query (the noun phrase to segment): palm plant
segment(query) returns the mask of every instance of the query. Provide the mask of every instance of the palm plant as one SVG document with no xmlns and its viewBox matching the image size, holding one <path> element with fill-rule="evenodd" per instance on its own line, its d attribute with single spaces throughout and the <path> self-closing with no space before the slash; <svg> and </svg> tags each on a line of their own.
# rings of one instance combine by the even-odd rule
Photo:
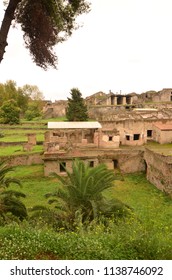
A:
<svg viewBox="0 0 172 280">
<path fill-rule="evenodd" d="M 21 187 L 21 183 L 18 179 L 7 176 L 12 170 L 13 172 L 13 168 L 8 166 L 5 161 L 1 161 L 3 162 L 0 162 L 0 216 L 5 220 L 7 216 L 8 212 L 9 213 L 17 217 L 21 220 L 22 220 L 27 217 L 27 211 L 25 206 L 23 202 L 20 201 L 20 198 L 25 196 L 26 195 L 21 192 L 13 190 L 6 190 L 12 183 L 16 184 Z"/>
<path fill-rule="evenodd" d="M 70 172 L 64 167 L 66 171 L 67 177 L 61 176 L 56 174 L 62 186 L 54 193 L 47 194 L 46 197 L 50 198 L 48 203 L 55 203 L 56 207 L 61 215 L 62 218 L 66 220 L 70 224 L 77 220 L 82 223 L 91 221 L 103 215 L 108 217 L 114 215 L 119 212 L 124 205 L 120 202 L 115 200 L 111 201 L 107 200 L 103 194 L 104 191 L 114 186 L 114 181 L 116 178 L 114 173 L 112 170 L 108 170 L 105 164 L 101 164 L 94 167 L 90 167 L 83 162 L 79 160 L 75 160 L 72 165 L 72 172 Z M 116 202 L 119 204 L 115 207 Z"/>
</svg>

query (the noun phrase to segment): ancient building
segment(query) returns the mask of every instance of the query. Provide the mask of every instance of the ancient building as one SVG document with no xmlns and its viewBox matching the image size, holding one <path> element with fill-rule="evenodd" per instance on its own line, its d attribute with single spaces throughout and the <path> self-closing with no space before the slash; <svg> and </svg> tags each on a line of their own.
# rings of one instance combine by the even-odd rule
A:
<svg viewBox="0 0 172 280">
<path fill-rule="evenodd" d="M 67 101 L 63 100 L 59 100 L 59 101 L 52 102 L 50 101 L 46 102 L 46 103 L 43 108 L 43 114 L 44 118 L 49 118 L 64 117 L 66 115 Z"/>
<path fill-rule="evenodd" d="M 150 152 L 151 157 L 149 159 L 149 151 L 145 145 L 150 141 L 154 141 L 160 144 L 172 143 L 172 89 L 164 89 L 158 93 L 152 91 L 138 95 L 134 93 L 127 95 L 109 93 L 107 95 L 102 92 L 99 92 L 89 97 L 85 100 L 89 110 L 89 116 L 97 120 L 96 122 L 68 122 L 48 123 L 48 129 L 45 135 L 44 151 L 44 169 L 46 177 L 52 172 L 63 174 L 66 168 L 71 169 L 73 159 L 77 158 L 81 159 L 92 167 L 102 162 L 115 172 L 119 170 L 124 173 L 128 173 L 142 171 L 146 171 L 148 180 L 154 184 L 159 188 L 172 194 L 172 183 L 171 174 L 172 170 L 171 155 L 163 155 L 157 154 L 153 151 Z M 160 166 L 161 174 L 158 176 L 159 169 L 156 163 L 162 161 Z"/>
<path fill-rule="evenodd" d="M 118 160 L 116 159 L 116 152 L 126 147 L 126 151 L 131 152 L 130 145 L 137 150 L 136 147 L 141 147 L 149 141 L 152 140 L 163 144 L 166 138 L 171 144 L 172 140 L 172 120 L 167 120 L 162 125 L 158 119 L 129 118 L 123 119 L 118 119 L 115 121 L 102 121 L 101 124 L 98 122 L 48 122 L 48 129 L 45 135 L 44 150 L 45 174 L 48 175 L 53 170 L 58 173 L 60 172 L 60 162 L 65 162 L 65 166 L 70 167 L 72 159 L 78 157 L 84 159 L 92 165 L 98 164 L 99 160 L 98 159 L 105 157 L 108 166 L 115 166 L 115 160 L 117 160 L 116 165 L 121 169 L 118 161 L 120 158 L 118 153 Z"/>
<path fill-rule="evenodd" d="M 95 122 L 48 122 L 48 130 L 45 134 L 44 151 L 44 165 L 45 175 L 49 175 L 52 171 L 57 173 L 61 173 L 64 170 L 63 165 L 69 169 L 71 168 L 72 160 L 77 157 L 82 159 L 89 163 L 92 167 L 99 163 L 98 157 L 103 158 L 109 149 L 110 154 L 113 149 L 119 148 L 120 139 L 118 131 L 115 129 L 102 129 L 101 123 Z M 113 159 L 111 159 L 111 163 L 114 164 Z"/>
<path fill-rule="evenodd" d="M 152 138 L 155 142 L 157 142 L 161 144 L 170 143 L 172 143 L 172 126 L 171 122 L 170 124 L 165 124 L 161 122 L 159 123 L 154 123 L 153 127 Z"/>
<path fill-rule="evenodd" d="M 90 105 L 99 106 L 116 106 L 121 105 L 125 106 L 128 105 L 132 105 L 133 99 L 133 95 L 131 94 L 124 95 L 116 93 L 117 94 L 115 94 L 110 91 L 109 95 L 102 92 L 99 92 L 90 96 L 85 99 L 86 104 L 89 108 Z"/>
</svg>

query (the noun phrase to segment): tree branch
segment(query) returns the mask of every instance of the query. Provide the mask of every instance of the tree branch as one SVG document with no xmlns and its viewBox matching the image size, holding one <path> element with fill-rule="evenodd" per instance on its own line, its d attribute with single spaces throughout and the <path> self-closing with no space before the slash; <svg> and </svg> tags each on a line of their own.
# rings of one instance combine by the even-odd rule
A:
<svg viewBox="0 0 172 280">
<path fill-rule="evenodd" d="M 12 21 L 14 18 L 15 11 L 17 7 L 17 5 L 23 0 L 10 0 L 6 10 L 4 16 L 1 26 L 0 31 L 0 64 L 2 60 L 4 55 L 6 46 L 8 45 L 7 40 L 8 34 Z"/>
</svg>

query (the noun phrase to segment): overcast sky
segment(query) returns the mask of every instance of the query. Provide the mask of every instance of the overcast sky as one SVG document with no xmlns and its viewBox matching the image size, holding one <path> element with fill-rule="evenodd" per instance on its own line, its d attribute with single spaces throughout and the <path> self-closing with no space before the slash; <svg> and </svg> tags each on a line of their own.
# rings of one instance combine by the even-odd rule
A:
<svg viewBox="0 0 172 280">
<path fill-rule="evenodd" d="M 19 28 L 11 28 L 8 40 L 9 45 L 6 49 L 4 59 L 0 65 L 0 82 L 4 83 L 7 80 L 11 79 L 17 82 L 17 86 L 22 86 L 25 84 L 37 85 L 47 99 L 54 101 L 55 100 L 65 99 L 70 96 L 70 88 L 77 87 L 85 97 L 100 91 L 108 93 L 110 89 L 114 93 L 119 92 L 126 93 L 135 92 L 139 93 L 150 90 L 160 90 L 168 87 L 172 88 L 172 18 L 171 14 L 172 8 L 172 0 L 89 0 L 92 4 L 91 12 L 81 17 L 82 27 L 76 31 L 68 41 L 56 47 L 56 52 L 58 56 L 58 70 L 51 70 L 45 71 L 33 64 L 29 52 L 25 49 L 23 39 Z M 0 0 L 0 22 L 2 19 L 4 11 L 2 1 Z"/>
</svg>

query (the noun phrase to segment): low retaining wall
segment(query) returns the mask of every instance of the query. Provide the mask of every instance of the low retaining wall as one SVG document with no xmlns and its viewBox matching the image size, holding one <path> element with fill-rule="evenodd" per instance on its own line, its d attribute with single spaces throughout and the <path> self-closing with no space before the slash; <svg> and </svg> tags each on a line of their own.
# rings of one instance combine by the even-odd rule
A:
<svg viewBox="0 0 172 280">
<path fill-rule="evenodd" d="M 16 146 L 20 146 L 25 144 L 29 142 L 28 141 L 16 142 L 1 142 L 0 140 L 0 145 L 1 147 Z M 38 141 L 37 140 L 36 145 L 43 145 L 43 141 Z"/>
<path fill-rule="evenodd" d="M 39 164 L 43 164 L 43 159 L 42 161 L 43 155 L 43 153 L 34 153 L 36 154 L 22 155 L 16 155 L 0 157 L 1 160 L 4 161 L 2 160 L 7 160 L 10 166 L 17 166 L 26 165 Z"/>
<path fill-rule="evenodd" d="M 172 156 L 165 156 L 152 151 L 148 149 L 146 149 L 144 155 L 145 160 L 147 164 L 147 180 L 149 181 L 153 184 L 159 189 L 169 194 L 172 194 Z"/>
</svg>

